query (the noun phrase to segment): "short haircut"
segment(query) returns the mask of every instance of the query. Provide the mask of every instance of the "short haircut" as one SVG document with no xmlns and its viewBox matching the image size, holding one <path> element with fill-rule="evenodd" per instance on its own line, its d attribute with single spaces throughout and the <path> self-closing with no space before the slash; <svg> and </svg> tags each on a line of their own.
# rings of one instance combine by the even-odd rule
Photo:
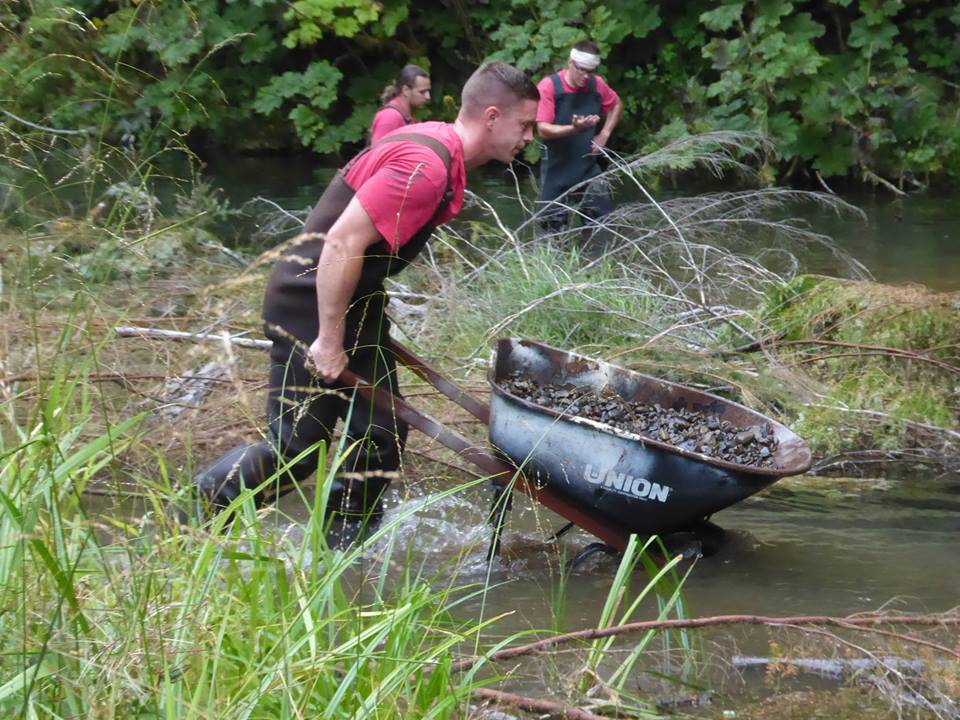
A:
<svg viewBox="0 0 960 720">
<path fill-rule="evenodd" d="M 578 42 L 574 45 L 574 49 L 584 52 L 596 55 L 600 55 L 600 50 L 598 45 L 590 39 L 586 39 Z"/>
<path fill-rule="evenodd" d="M 540 96 L 536 86 L 527 74 L 502 61 L 491 61 L 484 64 L 473 73 L 463 86 L 461 97 L 461 112 L 467 116 L 476 116 L 489 106 L 510 107 L 518 104 L 525 100 L 538 101 Z"/>
</svg>

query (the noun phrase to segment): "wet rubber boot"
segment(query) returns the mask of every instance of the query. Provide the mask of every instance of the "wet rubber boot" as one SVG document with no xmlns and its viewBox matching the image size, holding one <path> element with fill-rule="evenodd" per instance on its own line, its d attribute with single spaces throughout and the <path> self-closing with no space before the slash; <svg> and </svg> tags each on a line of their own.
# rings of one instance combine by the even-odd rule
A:
<svg viewBox="0 0 960 720">
<path fill-rule="evenodd" d="M 236 499 L 245 487 L 256 487 L 275 470 L 276 462 L 273 450 L 265 442 L 236 446 L 223 455 L 214 463 L 197 474 L 194 479 L 194 484 L 201 502 L 207 504 L 205 515 L 210 511 L 217 512 L 225 508 Z M 258 506 L 264 501 L 265 492 L 257 493 L 255 501 Z"/>
<path fill-rule="evenodd" d="M 389 483 L 388 479 L 373 476 L 362 480 L 335 478 L 327 501 L 327 542 L 331 549 L 346 550 L 356 544 L 362 544 L 367 536 L 376 530 L 383 518 L 383 498 Z"/>
</svg>

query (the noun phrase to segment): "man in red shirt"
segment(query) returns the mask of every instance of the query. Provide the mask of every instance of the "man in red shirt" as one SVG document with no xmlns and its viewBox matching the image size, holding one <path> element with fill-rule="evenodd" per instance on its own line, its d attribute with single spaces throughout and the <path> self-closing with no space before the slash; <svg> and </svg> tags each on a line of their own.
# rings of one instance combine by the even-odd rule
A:
<svg viewBox="0 0 960 720">
<path fill-rule="evenodd" d="M 421 251 L 434 227 L 454 217 L 462 207 L 467 170 L 494 159 L 507 164 L 533 139 L 538 93 L 525 74 L 502 62 L 489 62 L 478 69 L 463 86 L 461 110 L 454 124 L 426 122 L 392 134 L 354 158 L 329 185 L 305 222 L 304 231 L 285 248 L 269 279 L 264 305 L 265 334 L 272 342 L 268 411 L 269 431 L 261 442 L 235 447 L 194 478 L 200 493 L 216 508 L 226 507 L 245 487 L 255 489 L 258 504 L 318 470 L 322 443 L 328 447 L 338 419 L 348 420 L 346 447 L 353 448 L 343 460 L 327 504 L 343 518 L 377 516 L 382 512 L 382 494 L 399 467 L 408 427 L 401 420 L 367 402 L 336 381 L 345 367 L 384 389 L 397 393 L 395 365 L 390 348 L 385 278 L 400 271 Z"/>
<path fill-rule="evenodd" d="M 576 186 L 575 194 L 581 197 L 581 210 L 590 217 L 599 218 L 612 211 L 612 201 L 606 184 L 601 181 L 584 184 L 601 173 L 597 155 L 606 145 L 621 115 L 623 104 L 617 93 L 595 72 L 601 60 L 598 45 L 585 39 L 575 45 L 564 68 L 538 82 L 540 98 L 537 114 L 537 126 L 545 147 L 541 160 L 540 181 L 543 225 L 552 231 L 562 228 L 569 218 L 565 207 L 576 203 L 566 194 Z"/>
<path fill-rule="evenodd" d="M 395 82 L 386 87 L 381 97 L 382 106 L 373 119 L 370 136 L 371 145 L 391 131 L 413 123 L 412 110 L 423 106 L 430 100 L 431 82 L 428 73 L 422 68 L 413 64 L 407 64 L 401 71 Z"/>
</svg>

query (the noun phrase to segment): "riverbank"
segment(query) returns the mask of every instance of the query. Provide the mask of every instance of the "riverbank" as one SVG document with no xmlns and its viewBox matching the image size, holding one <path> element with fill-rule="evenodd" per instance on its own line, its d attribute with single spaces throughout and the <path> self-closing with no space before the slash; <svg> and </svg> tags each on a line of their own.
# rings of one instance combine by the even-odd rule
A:
<svg viewBox="0 0 960 720">
<path fill-rule="evenodd" d="M 93 708 L 111 708 L 112 717 L 296 717 L 298 713 L 364 716 L 396 707 L 398 716 L 494 717 L 488 690 L 500 690 L 594 712 L 657 713 L 656 700 L 685 695 L 690 682 L 724 689 L 725 661 L 748 645 L 757 655 L 793 658 L 864 652 L 932 661 L 920 694 L 933 702 L 957 686 L 950 653 L 885 635 L 828 638 L 814 648 L 792 636 L 674 631 L 620 640 L 601 653 L 590 644 L 479 672 L 455 671 L 452 662 L 561 632 L 654 618 L 689 618 L 731 612 L 846 615 L 895 607 L 911 614 L 950 611 L 956 598 L 954 481 L 924 465 L 922 483 L 908 475 L 875 481 L 796 478 L 719 515 L 729 537 L 716 557 L 678 565 L 650 590 L 644 572 L 602 557 L 570 574 L 562 563 L 591 540 L 576 532 L 561 543 L 543 542 L 559 521 L 518 498 L 500 563 L 486 568 L 488 491 L 424 436 L 413 436 L 381 537 L 365 552 L 332 553 L 323 541 L 322 494 L 307 488 L 258 515 L 249 503 L 237 507 L 234 523 L 179 525 L 168 509 L 184 506 L 194 469 L 238 441 L 258 437 L 261 423 L 264 357 L 226 344 L 184 345 L 115 337 L 117 324 L 259 336 L 259 304 L 270 258 L 222 244 L 196 212 L 172 218 L 138 211 L 133 201 L 99 218 L 58 217 L 2 236 L 2 501 L 0 559 L 0 629 L 18 650 L 3 659 L 0 707 L 22 713 L 83 714 Z M 852 212 L 833 198 L 764 189 L 662 200 L 660 207 L 678 222 L 668 223 L 651 203 L 626 207 L 606 228 L 626 238 L 595 258 L 582 252 L 578 236 L 540 241 L 488 216 L 441 231 L 422 260 L 391 287 L 398 334 L 479 395 L 492 338 L 522 334 L 726 395 L 794 425 L 809 421 L 797 413 L 868 367 L 903 385 L 940 386 L 930 360 L 949 364 L 956 307 L 925 291 L 906 292 L 863 281 L 856 260 L 779 214 L 805 199 L 823 211 Z M 935 308 L 942 321 L 900 327 L 901 344 L 886 339 L 887 356 L 817 358 L 789 341 L 847 342 L 877 346 L 895 317 L 915 317 L 918 308 Z M 448 408 L 424 386 L 404 376 L 405 395 L 483 444 L 484 428 Z M 820 460 L 834 439 L 858 453 L 886 435 L 829 435 L 836 426 L 809 418 Z M 840 280 L 804 275 L 806 248 L 833 257 Z M 950 645 L 949 615 L 927 630 L 883 626 L 929 643 Z M 868 689 L 870 704 L 896 710 L 899 686 Z M 716 704 L 706 712 L 746 709 L 748 699 Z M 277 235 L 286 227 L 263 212 L 262 226 Z M 943 419 L 905 414 L 897 419 L 934 425 Z M 729 234 L 730 219 L 757 232 Z M 777 695 L 780 686 L 759 684 L 756 694 Z"/>
</svg>

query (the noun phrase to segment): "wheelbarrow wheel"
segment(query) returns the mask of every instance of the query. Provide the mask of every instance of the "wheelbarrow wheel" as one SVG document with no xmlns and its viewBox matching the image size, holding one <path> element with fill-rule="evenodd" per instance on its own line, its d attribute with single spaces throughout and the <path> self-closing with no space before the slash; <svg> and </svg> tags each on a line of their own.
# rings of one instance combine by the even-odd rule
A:
<svg viewBox="0 0 960 720">
<path fill-rule="evenodd" d="M 573 572 L 591 557 L 599 553 L 615 558 L 620 556 L 620 552 L 615 548 L 602 542 L 592 542 L 579 551 L 574 557 L 567 561 L 565 569 L 569 572 Z"/>
</svg>

